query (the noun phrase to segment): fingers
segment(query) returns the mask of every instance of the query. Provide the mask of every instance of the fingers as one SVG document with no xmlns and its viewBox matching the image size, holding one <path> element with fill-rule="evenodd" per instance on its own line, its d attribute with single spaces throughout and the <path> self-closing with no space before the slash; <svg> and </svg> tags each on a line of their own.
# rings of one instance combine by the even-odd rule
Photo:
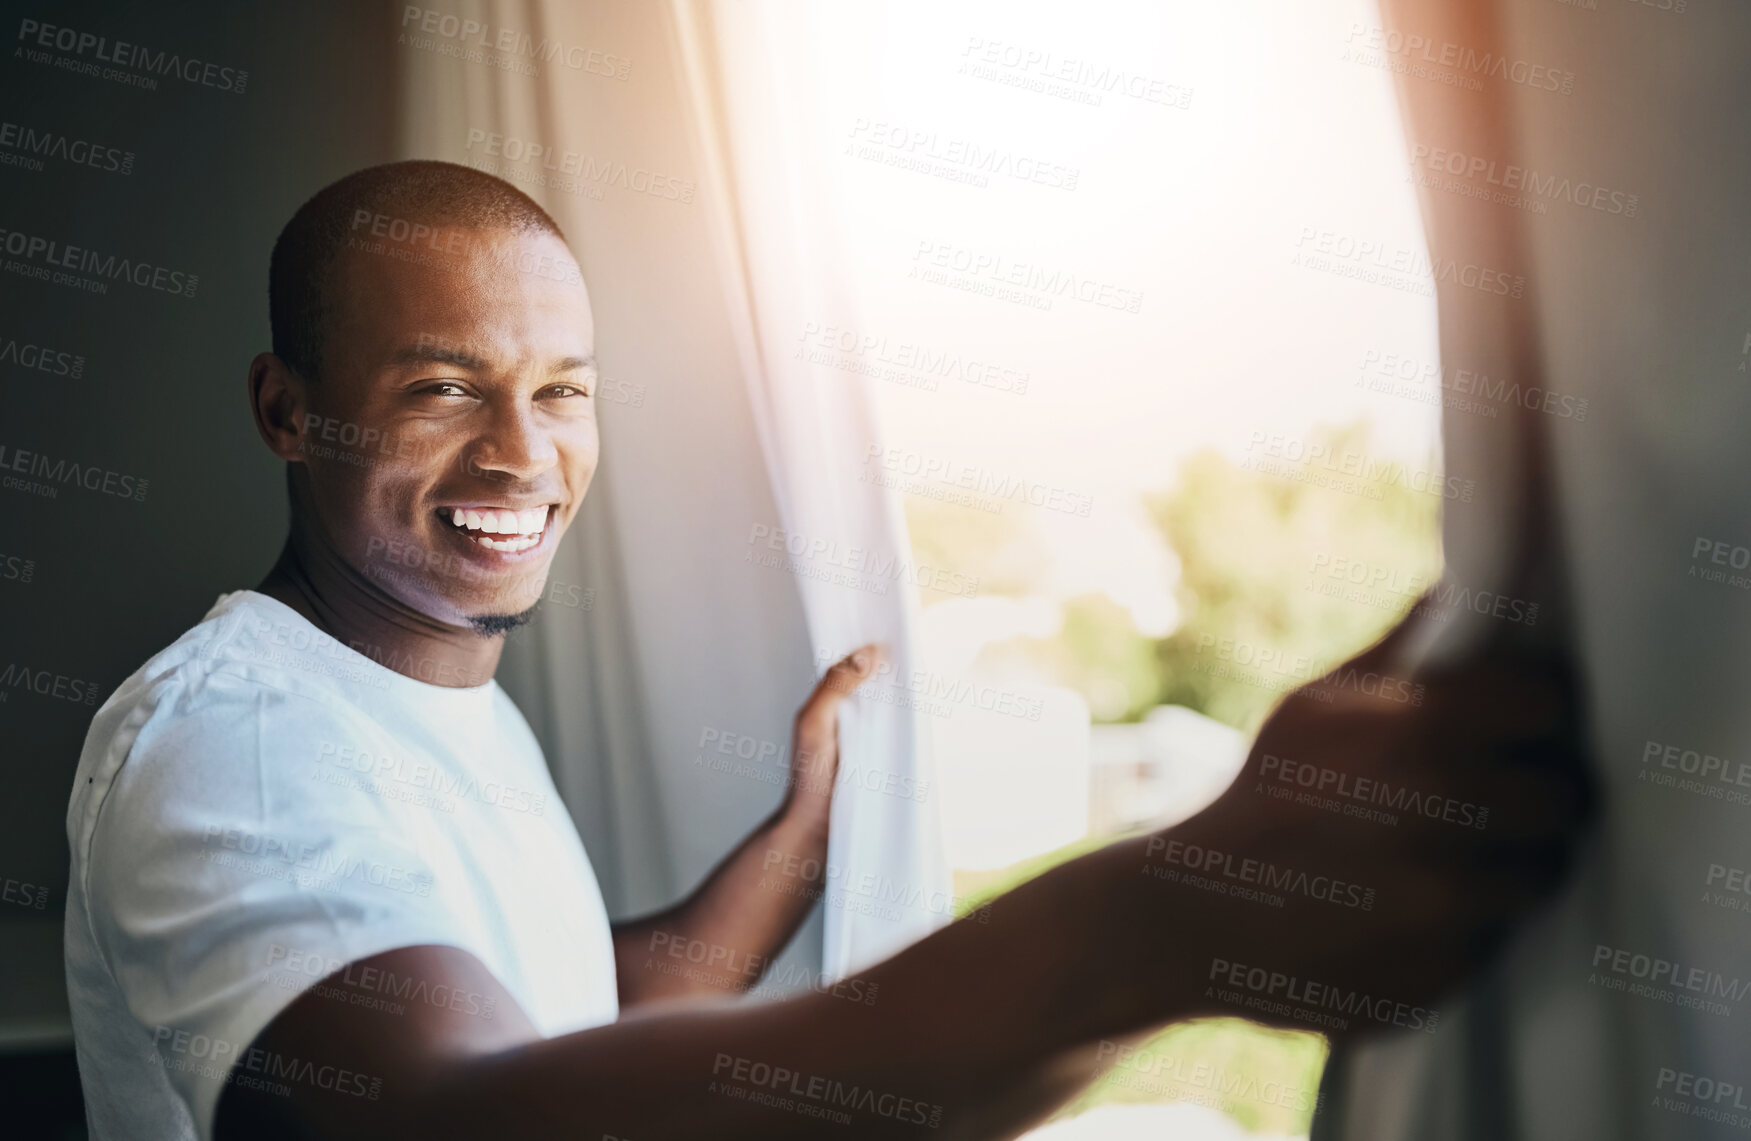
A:
<svg viewBox="0 0 1751 1141">
<path fill-rule="evenodd" d="M 872 676 L 886 656 L 885 647 L 878 643 L 870 643 L 860 647 L 828 669 L 797 714 L 798 746 L 819 745 L 822 735 L 830 735 L 836 726 L 838 708 L 847 695 Z"/>
<path fill-rule="evenodd" d="M 1561 816 L 1572 817 L 1577 806 L 1584 812 L 1589 790 L 1573 724 L 1552 716 L 1554 698 L 1548 684 L 1542 691 L 1522 694 L 1543 709 L 1522 708 L 1517 712 L 1493 705 L 1467 709 L 1462 701 L 1445 700 L 1439 709 L 1308 709 L 1268 722 L 1251 750 L 1245 772 L 1251 778 L 1324 796 L 1347 795 L 1399 801 L 1436 798 L 1507 807 L 1528 792 L 1549 803 L 1563 802 Z"/>
</svg>

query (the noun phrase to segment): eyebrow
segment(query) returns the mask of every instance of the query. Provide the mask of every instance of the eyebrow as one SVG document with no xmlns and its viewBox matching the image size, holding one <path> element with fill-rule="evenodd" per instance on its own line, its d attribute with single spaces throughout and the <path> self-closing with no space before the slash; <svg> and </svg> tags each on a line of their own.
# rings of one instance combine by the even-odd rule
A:
<svg viewBox="0 0 1751 1141">
<path fill-rule="evenodd" d="M 581 357 L 574 356 L 563 358 L 549 367 L 549 375 L 555 375 L 570 371 L 581 369 L 593 371 L 596 369 L 596 358 L 592 355 Z"/>
<path fill-rule="evenodd" d="M 462 350 L 427 344 L 406 346 L 396 351 L 390 358 L 390 363 L 396 365 L 424 363 L 448 364 L 476 371 L 484 371 L 487 363 L 477 356 Z"/>
<path fill-rule="evenodd" d="M 434 345 L 410 345 L 402 348 L 391 356 L 390 363 L 394 365 L 425 363 L 447 364 L 474 371 L 486 371 L 488 362 L 473 354 L 462 350 Z M 565 357 L 553 363 L 548 370 L 551 376 L 580 369 L 596 370 L 596 357 L 591 355 Z"/>
</svg>

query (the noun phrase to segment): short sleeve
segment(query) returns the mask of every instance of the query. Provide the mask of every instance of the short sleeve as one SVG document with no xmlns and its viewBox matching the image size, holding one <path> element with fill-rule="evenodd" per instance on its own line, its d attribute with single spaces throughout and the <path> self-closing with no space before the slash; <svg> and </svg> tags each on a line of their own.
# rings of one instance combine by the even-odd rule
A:
<svg viewBox="0 0 1751 1141">
<path fill-rule="evenodd" d="M 92 939 L 134 1016 L 147 1031 L 173 1088 L 187 1102 L 203 1141 L 211 1137 L 216 1106 L 226 1081 L 248 1079 L 251 1043 L 292 1000 L 328 972 L 397 947 L 439 943 L 473 950 L 470 932 L 435 889 L 444 859 L 429 816 L 368 793 L 318 762 L 325 748 L 390 749 L 385 730 L 358 710 L 223 674 L 205 676 L 196 687 L 173 682 L 158 700 L 100 802 L 84 861 Z M 275 1059 L 281 1082 L 316 1078 L 295 1059 Z M 361 1096 L 375 1096 L 368 1077 L 350 1076 Z"/>
</svg>

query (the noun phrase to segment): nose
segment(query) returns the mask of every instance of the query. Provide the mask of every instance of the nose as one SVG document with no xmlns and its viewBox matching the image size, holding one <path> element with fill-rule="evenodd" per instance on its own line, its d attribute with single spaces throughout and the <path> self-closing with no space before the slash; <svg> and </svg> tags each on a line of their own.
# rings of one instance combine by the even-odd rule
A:
<svg viewBox="0 0 1751 1141">
<path fill-rule="evenodd" d="M 497 404 L 493 409 L 484 431 L 472 444 L 467 455 L 467 466 L 471 474 L 482 474 L 490 478 L 528 483 L 558 464 L 559 453 L 550 428 L 542 424 L 535 409 L 523 400 L 509 400 Z"/>
</svg>

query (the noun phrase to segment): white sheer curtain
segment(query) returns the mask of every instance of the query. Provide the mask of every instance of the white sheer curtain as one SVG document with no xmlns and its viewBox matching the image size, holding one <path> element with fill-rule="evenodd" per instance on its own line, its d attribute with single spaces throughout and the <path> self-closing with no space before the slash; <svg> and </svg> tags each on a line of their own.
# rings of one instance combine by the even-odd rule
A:
<svg viewBox="0 0 1751 1141">
<path fill-rule="evenodd" d="M 832 222 L 803 152 L 807 95 L 785 89 L 808 38 L 808 9 L 706 4 L 601 5 L 473 0 L 445 13 L 480 24 L 474 57 L 403 25 L 401 155 L 464 162 L 506 177 L 543 203 L 567 231 L 591 289 L 603 373 L 603 463 L 585 510 L 552 569 L 563 589 L 534 628 L 513 638 L 499 675 L 535 726 L 596 865 L 610 909 L 625 915 L 665 903 L 685 890 L 776 801 L 784 770 L 774 759 L 757 780 L 727 778 L 704 767 L 701 743 L 714 733 L 787 743 L 790 718 L 826 662 L 868 640 L 887 643 L 892 671 L 848 707 L 841 726 L 842 772 L 874 777 L 842 784 L 836 793 L 825 907 L 789 957 L 839 975 L 889 955 L 949 919 L 951 892 L 934 801 L 882 794 L 884 780 L 934 788 L 927 736 L 898 681 L 914 669 L 912 586 L 903 573 L 863 576 L 855 587 L 821 577 L 822 560 L 774 551 L 769 544 L 830 544 L 882 568 L 911 566 L 898 511 L 844 459 L 876 437 L 862 382 L 835 374 L 820 378 L 792 354 L 810 301 L 833 296 Z M 558 44 L 560 53 L 536 66 L 492 43 Z"/>
<path fill-rule="evenodd" d="M 878 436 L 864 382 L 810 363 L 796 347 L 812 311 L 845 311 L 846 299 L 836 296 L 833 197 L 804 141 L 823 138 L 804 70 L 795 65 L 814 51 L 810 6 L 674 1 L 670 9 L 681 54 L 709 206 L 717 216 L 718 268 L 735 309 L 739 356 L 787 536 L 786 553 L 830 547 L 846 576 L 812 564 L 798 581 L 818 667 L 872 638 L 886 643 L 891 671 L 872 686 L 889 700 L 859 702 L 841 723 L 842 763 L 849 771 L 880 773 L 882 779 L 846 781 L 835 798 L 823 961 L 829 974 L 842 974 L 887 956 L 947 919 L 952 892 L 934 800 L 885 795 L 883 787 L 935 787 L 927 726 L 902 700 L 917 669 L 910 551 L 895 503 L 876 483 L 852 479 L 849 460 Z M 863 568 L 899 567 L 900 574 L 862 573 Z"/>
</svg>

